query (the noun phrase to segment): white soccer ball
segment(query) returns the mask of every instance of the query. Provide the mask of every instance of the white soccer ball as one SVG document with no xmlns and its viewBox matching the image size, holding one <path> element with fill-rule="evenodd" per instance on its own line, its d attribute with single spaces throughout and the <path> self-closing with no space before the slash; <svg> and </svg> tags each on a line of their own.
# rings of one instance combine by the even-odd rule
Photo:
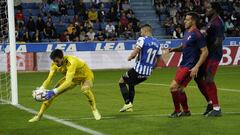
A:
<svg viewBox="0 0 240 135">
<path fill-rule="evenodd" d="M 37 89 L 35 90 L 34 90 L 32 94 L 33 98 L 37 101 L 41 101 L 39 102 L 44 101 L 46 100 L 45 96 L 46 98 L 47 90 L 41 89 Z"/>
</svg>

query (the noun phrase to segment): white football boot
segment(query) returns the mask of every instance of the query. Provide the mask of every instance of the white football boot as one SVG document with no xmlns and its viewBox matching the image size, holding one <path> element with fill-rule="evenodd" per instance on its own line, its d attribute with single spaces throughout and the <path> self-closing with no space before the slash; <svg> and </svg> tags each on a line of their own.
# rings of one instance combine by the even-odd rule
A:
<svg viewBox="0 0 240 135">
<path fill-rule="evenodd" d="M 120 112 L 122 112 L 129 111 L 129 112 L 133 111 L 132 108 L 133 106 L 131 102 L 129 103 L 124 105 L 120 110 Z"/>
</svg>

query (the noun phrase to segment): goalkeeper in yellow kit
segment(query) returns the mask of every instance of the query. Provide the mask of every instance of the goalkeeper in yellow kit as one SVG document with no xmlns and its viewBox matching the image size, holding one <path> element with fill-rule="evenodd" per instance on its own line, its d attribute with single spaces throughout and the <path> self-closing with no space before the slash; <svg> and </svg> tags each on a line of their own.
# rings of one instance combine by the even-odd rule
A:
<svg viewBox="0 0 240 135">
<path fill-rule="evenodd" d="M 96 120 L 100 120 L 101 116 L 98 110 L 97 110 L 94 96 L 91 90 L 93 86 L 93 82 L 94 78 L 93 72 L 90 70 L 88 66 L 84 61 L 73 56 L 64 56 L 62 50 L 57 49 L 53 51 L 52 51 L 50 55 L 51 60 L 52 59 L 53 63 L 51 64 L 51 68 L 48 77 L 44 82 L 40 88 L 41 89 L 48 89 L 49 86 L 56 72 L 60 72 L 64 74 L 65 76 L 61 79 L 58 82 L 53 90 L 48 91 L 45 98 L 48 99 L 42 103 L 40 110 L 36 116 L 29 120 L 29 122 L 35 122 L 40 120 L 43 114 L 57 96 L 65 92 L 70 89 L 74 88 L 75 86 L 80 85 L 82 93 L 86 96 L 89 103 L 90 103 L 93 115 Z"/>
</svg>

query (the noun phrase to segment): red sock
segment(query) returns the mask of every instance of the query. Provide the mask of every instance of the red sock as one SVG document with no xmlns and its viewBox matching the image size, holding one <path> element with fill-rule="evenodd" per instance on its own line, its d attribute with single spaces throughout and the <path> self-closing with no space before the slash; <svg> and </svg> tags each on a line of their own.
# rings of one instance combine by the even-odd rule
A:
<svg viewBox="0 0 240 135">
<path fill-rule="evenodd" d="M 208 103 L 210 101 L 209 96 L 207 92 L 207 85 L 206 81 L 202 80 L 202 79 L 198 80 L 196 82 L 200 91 L 205 98 Z"/>
<path fill-rule="evenodd" d="M 180 108 L 179 93 L 178 91 L 171 91 L 173 101 L 175 109 L 176 112 L 180 112 L 181 111 Z"/>
<path fill-rule="evenodd" d="M 211 100 L 214 107 L 217 106 L 219 106 L 217 93 L 217 89 L 215 83 L 216 82 L 208 82 L 207 90 L 209 95 L 210 100 Z"/>
<path fill-rule="evenodd" d="M 179 97 L 180 101 L 180 102 L 184 112 L 188 112 L 189 111 L 188 106 L 186 93 L 184 92 L 179 91 L 179 95 L 180 99 Z"/>
</svg>

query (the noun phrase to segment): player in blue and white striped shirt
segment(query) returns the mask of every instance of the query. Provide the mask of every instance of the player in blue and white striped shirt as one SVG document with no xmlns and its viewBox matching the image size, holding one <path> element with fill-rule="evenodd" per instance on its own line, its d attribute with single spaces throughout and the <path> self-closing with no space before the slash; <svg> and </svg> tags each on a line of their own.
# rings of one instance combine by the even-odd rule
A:
<svg viewBox="0 0 240 135">
<path fill-rule="evenodd" d="M 146 80 L 151 74 L 153 69 L 154 69 L 158 62 L 162 53 L 158 40 L 152 37 L 152 29 L 150 25 L 146 24 L 141 27 L 141 36 L 143 37 L 139 37 L 136 43 L 136 47 L 135 48 L 128 58 L 128 62 L 129 61 L 135 58 L 136 58 L 136 63 L 134 67 L 128 71 L 120 78 L 119 83 L 120 89 L 125 102 L 125 104 L 121 110 L 119 112 L 132 111 L 132 109 L 133 105 L 132 105 L 135 93 L 135 88 L 134 90 L 135 85 L 136 85 Z"/>
</svg>

